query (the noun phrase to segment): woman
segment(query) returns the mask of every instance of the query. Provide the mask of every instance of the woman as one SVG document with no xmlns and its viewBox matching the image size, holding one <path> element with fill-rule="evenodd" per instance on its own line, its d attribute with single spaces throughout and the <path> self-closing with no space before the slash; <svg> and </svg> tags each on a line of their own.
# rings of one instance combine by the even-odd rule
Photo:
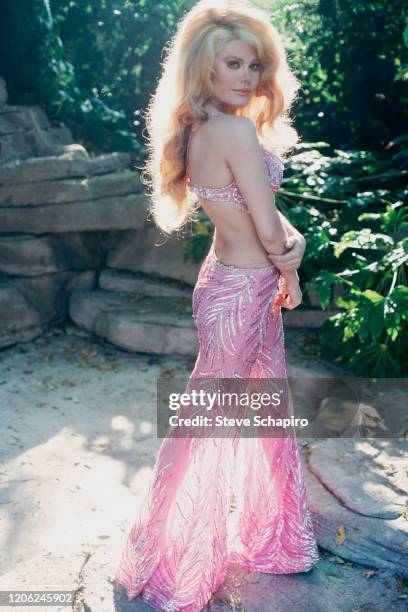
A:
<svg viewBox="0 0 408 612">
<path fill-rule="evenodd" d="M 152 213 L 157 225 L 166 233 L 182 227 L 199 203 L 216 227 L 212 248 L 202 264 L 193 293 L 193 316 L 198 328 L 200 349 L 189 383 L 207 380 L 286 379 L 283 327 L 280 307 L 294 308 L 302 302 L 297 272 L 305 247 L 304 239 L 275 207 L 274 194 L 282 181 L 283 163 L 281 157 L 297 140 L 297 133 L 289 124 L 287 113 L 299 84 L 289 70 L 279 36 L 265 13 L 242 2 L 205 1 L 197 3 L 181 21 L 166 58 L 163 74 L 147 116 L 151 153 L 146 167 L 152 179 Z M 286 573 L 309 571 L 318 559 L 295 437 L 178 437 L 172 434 L 164 439 L 155 464 L 149 490 L 128 539 L 115 580 L 126 588 L 129 600 L 141 595 L 158 610 L 201 611 L 226 577 L 228 564 L 237 562 L 251 572 Z"/>
</svg>

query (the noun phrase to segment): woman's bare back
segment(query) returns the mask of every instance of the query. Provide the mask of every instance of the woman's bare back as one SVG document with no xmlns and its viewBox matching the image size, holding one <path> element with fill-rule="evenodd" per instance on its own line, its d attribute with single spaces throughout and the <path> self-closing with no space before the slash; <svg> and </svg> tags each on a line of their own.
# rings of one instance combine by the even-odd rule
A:
<svg viewBox="0 0 408 612">
<path fill-rule="evenodd" d="M 215 229 L 213 243 L 213 249 L 217 257 L 222 263 L 239 267 L 249 267 L 264 266 L 271 263 L 267 256 L 267 253 L 259 238 L 250 215 L 246 214 L 230 201 L 212 201 L 201 196 L 197 196 L 201 206 L 214 225 Z M 192 182 L 199 185 L 218 188 L 228 185 L 233 181 L 234 177 L 224 157 L 222 144 L 224 135 L 223 130 L 225 116 L 214 116 L 207 121 L 194 127 L 190 139 L 188 154 L 188 161 L 189 175 Z"/>
</svg>

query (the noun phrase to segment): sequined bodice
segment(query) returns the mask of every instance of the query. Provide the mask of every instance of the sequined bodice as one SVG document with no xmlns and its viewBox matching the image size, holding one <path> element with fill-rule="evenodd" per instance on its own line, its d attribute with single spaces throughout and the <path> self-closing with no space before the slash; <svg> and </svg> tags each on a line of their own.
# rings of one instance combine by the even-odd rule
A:
<svg viewBox="0 0 408 612">
<path fill-rule="evenodd" d="M 238 185 L 235 180 L 224 187 L 210 187 L 200 186 L 193 183 L 187 173 L 187 186 L 192 192 L 208 200 L 217 201 L 223 201 L 237 205 L 243 212 L 250 214 L 244 198 L 241 193 Z M 284 165 L 280 158 L 266 148 L 262 147 L 262 154 L 267 169 L 270 187 L 275 193 L 279 188 L 282 182 Z M 208 111 L 208 115 L 225 114 L 220 112 Z M 188 160 L 188 150 L 187 152 L 187 162 Z"/>
</svg>

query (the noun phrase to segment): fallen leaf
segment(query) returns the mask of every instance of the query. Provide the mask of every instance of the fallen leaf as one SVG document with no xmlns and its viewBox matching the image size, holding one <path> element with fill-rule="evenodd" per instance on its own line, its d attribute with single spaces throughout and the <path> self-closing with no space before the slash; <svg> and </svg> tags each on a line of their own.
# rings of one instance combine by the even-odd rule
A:
<svg viewBox="0 0 408 612">
<path fill-rule="evenodd" d="M 337 545 L 341 545 L 344 543 L 345 539 L 346 531 L 345 533 L 345 528 L 344 524 L 340 524 L 337 531 L 335 541 Z"/>
<path fill-rule="evenodd" d="M 327 576 L 329 579 L 330 580 L 337 583 L 344 583 L 345 581 L 345 579 L 337 575 L 331 574 L 327 574 Z"/>
<path fill-rule="evenodd" d="M 376 570 L 372 569 L 369 569 L 365 571 L 364 570 L 363 575 L 364 577 L 369 578 L 377 574 Z"/>
</svg>

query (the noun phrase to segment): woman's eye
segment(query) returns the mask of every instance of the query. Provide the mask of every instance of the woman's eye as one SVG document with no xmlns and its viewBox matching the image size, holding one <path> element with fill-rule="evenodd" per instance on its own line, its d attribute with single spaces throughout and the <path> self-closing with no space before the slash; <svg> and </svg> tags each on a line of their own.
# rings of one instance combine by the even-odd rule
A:
<svg viewBox="0 0 408 612">
<path fill-rule="evenodd" d="M 235 60 L 233 60 L 228 62 L 228 66 L 233 68 L 235 67 L 239 67 L 239 62 Z M 251 66 L 251 68 L 255 69 L 257 71 L 261 69 L 261 65 L 260 63 L 256 63 Z"/>
</svg>

